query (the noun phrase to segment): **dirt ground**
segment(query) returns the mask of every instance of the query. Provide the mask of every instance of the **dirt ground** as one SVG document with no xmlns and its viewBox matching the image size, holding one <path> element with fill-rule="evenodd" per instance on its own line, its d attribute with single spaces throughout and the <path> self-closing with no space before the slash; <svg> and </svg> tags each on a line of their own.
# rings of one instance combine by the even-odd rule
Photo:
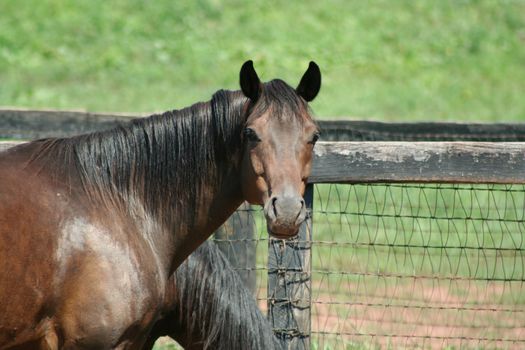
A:
<svg viewBox="0 0 525 350">
<path fill-rule="evenodd" d="M 412 283 L 376 283 L 372 287 L 357 283 L 340 283 L 336 286 L 316 284 L 312 287 L 313 294 L 312 317 L 312 343 L 317 344 L 319 349 L 375 348 L 385 349 L 412 348 L 439 349 L 447 348 L 506 349 L 525 349 L 525 307 L 520 296 L 523 291 L 522 283 L 483 282 L 479 283 L 465 280 L 449 281 L 425 281 L 414 279 Z M 260 299 L 259 306 L 266 311 L 266 301 Z"/>
<path fill-rule="evenodd" d="M 482 283 L 476 284 L 469 281 L 456 281 L 452 283 L 427 283 L 417 280 L 414 284 L 388 286 L 352 296 L 352 291 L 359 287 L 351 284 L 347 286 L 349 292 L 347 300 L 350 304 L 345 304 L 324 293 L 315 296 L 312 312 L 312 332 L 321 332 L 318 336 L 319 343 L 342 343 L 346 341 L 354 343 L 376 344 L 380 347 L 407 348 L 405 347 L 440 349 L 445 347 L 466 348 L 494 348 L 521 349 L 525 347 L 525 306 L 513 302 L 513 293 L 521 291 L 521 282 L 518 287 L 499 283 Z M 340 333 L 336 338 L 325 333 Z"/>
</svg>

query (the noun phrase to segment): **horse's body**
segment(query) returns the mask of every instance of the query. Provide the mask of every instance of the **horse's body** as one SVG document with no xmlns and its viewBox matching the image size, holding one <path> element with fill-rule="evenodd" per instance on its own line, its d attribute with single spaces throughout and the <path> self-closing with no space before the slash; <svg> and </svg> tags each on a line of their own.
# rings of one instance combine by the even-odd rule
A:
<svg viewBox="0 0 525 350">
<path fill-rule="evenodd" d="M 170 336 L 187 349 L 201 349 L 228 350 L 237 349 L 266 350 L 279 349 L 280 345 L 267 320 L 260 311 L 253 297 L 227 259 L 213 242 L 207 241 L 202 245 L 186 259 L 169 281 L 166 296 L 165 308 L 162 312 L 162 316 L 155 324 L 149 338 L 145 349 L 151 349 L 155 341 L 161 336 Z"/>
<path fill-rule="evenodd" d="M 308 70 L 296 91 L 278 79 L 262 86 L 251 64 L 245 65 L 240 73 L 243 93 L 219 91 L 209 103 L 201 103 L 185 109 L 135 121 L 114 130 L 61 139 L 40 140 L 12 148 L 0 155 L 0 327 L 0 348 L 54 349 L 58 348 L 115 349 L 140 348 L 146 342 L 149 332 L 162 313 L 169 278 L 186 257 L 202 243 L 246 199 L 266 206 L 269 228 L 279 237 L 295 234 L 305 212 L 299 203 L 309 171 L 312 151 L 309 141 L 316 129 L 306 110 L 312 69 Z M 276 139 L 271 132 L 275 128 L 293 144 L 293 151 L 286 151 L 286 173 L 273 164 L 284 157 L 275 148 Z M 252 127 L 269 139 L 259 143 L 242 138 L 242 130 Z M 293 203 L 295 210 L 284 210 L 284 203 Z"/>
<path fill-rule="evenodd" d="M 0 344 L 11 346 L 22 345 L 27 348 L 55 348 L 60 344 L 66 347 L 106 348 L 111 344 L 123 344 L 118 339 L 125 335 L 139 335 L 147 332 L 163 297 L 169 265 L 161 266 L 162 252 L 155 251 L 141 232 L 144 227 L 130 220 L 125 213 L 118 211 L 98 211 L 83 200 L 78 190 L 81 185 L 72 173 L 50 174 L 38 168 L 46 166 L 29 162 L 34 151 L 46 143 L 41 142 L 15 148 L 0 159 L 0 224 L 2 228 L 0 243 L 0 255 L 3 267 L 0 271 Z M 59 179 L 69 175 L 73 178 L 61 184 Z M 131 337 L 128 342 L 140 341 Z"/>
</svg>

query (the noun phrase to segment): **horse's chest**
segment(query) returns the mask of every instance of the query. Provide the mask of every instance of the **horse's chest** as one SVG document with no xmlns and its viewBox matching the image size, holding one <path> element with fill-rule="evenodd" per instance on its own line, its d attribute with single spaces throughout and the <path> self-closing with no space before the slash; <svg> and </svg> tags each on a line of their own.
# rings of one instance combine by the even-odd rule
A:
<svg viewBox="0 0 525 350">
<path fill-rule="evenodd" d="M 139 335 L 141 329 L 147 329 L 155 319 L 162 301 L 165 282 L 156 267 L 154 256 L 138 244 L 122 239 L 122 235 L 115 235 L 114 231 L 99 227 L 81 220 L 73 220 L 64 227 L 58 244 L 57 257 L 62 262 L 59 273 L 62 287 L 60 300 L 64 300 L 59 315 L 67 339 L 100 339 L 104 344 L 112 343 L 132 327 L 137 328 L 135 332 Z M 130 239 L 134 236 L 130 234 Z"/>
</svg>

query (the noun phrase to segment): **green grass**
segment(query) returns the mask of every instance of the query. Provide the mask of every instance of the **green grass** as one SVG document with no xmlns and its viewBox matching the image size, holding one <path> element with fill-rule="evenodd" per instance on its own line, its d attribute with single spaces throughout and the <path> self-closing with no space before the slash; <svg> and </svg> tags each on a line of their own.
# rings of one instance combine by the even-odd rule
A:
<svg viewBox="0 0 525 350">
<path fill-rule="evenodd" d="M 114 1 L 4 0 L 0 4 L 0 106 L 40 108 L 44 107 L 98 111 L 148 112 L 183 107 L 210 97 L 213 92 L 221 88 L 237 89 L 238 70 L 245 59 L 253 58 L 262 79 L 281 77 L 295 85 L 311 59 L 317 60 L 323 71 L 323 89 L 313 105 L 316 115 L 336 117 L 350 116 L 368 119 L 399 120 L 426 120 L 515 121 L 525 120 L 525 16 L 525 0 L 364 1 L 275 1 L 257 2 L 205 0 L 197 1 Z"/>
<path fill-rule="evenodd" d="M 182 350 L 183 348 L 176 343 L 174 342 L 169 344 L 167 339 L 165 344 L 155 344 L 154 349 L 155 350 Z"/>
<path fill-rule="evenodd" d="M 521 263 L 517 266 L 514 262 L 518 258 L 514 249 L 524 249 L 523 227 L 524 213 L 524 190 L 522 186 L 484 185 L 392 185 L 317 185 L 314 225 L 314 240 L 325 242 L 338 242 L 346 244 L 339 247 L 321 243 L 317 248 L 319 259 L 330 256 L 330 268 L 358 272 L 394 272 L 410 276 L 416 271 L 422 275 L 438 275 L 461 277 L 475 277 L 479 279 L 522 279 L 525 272 Z M 349 256 L 343 253 L 352 250 L 355 255 Z M 409 261 L 399 261 L 400 257 L 408 257 Z M 448 249 L 448 254 L 443 253 L 442 248 Z M 372 250 L 373 254 L 366 257 Z"/>
</svg>

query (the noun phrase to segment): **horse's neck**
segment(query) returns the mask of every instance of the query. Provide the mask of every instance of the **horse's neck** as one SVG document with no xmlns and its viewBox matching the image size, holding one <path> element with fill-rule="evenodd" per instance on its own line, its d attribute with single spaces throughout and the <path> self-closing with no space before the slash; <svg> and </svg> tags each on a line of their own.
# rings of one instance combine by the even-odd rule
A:
<svg viewBox="0 0 525 350">
<path fill-rule="evenodd" d="M 174 260 L 172 270 L 182 263 L 189 254 L 193 251 L 227 220 L 242 203 L 242 193 L 239 178 L 241 176 L 230 169 L 224 176 L 225 181 L 219 186 L 210 185 L 206 190 L 207 197 L 200 202 L 194 213 L 195 217 L 182 219 L 188 224 L 180 226 L 180 223 L 175 223 L 174 232 L 176 254 Z"/>
<path fill-rule="evenodd" d="M 241 203 L 240 178 L 238 171 L 242 154 L 242 147 L 240 137 L 244 123 L 244 107 L 246 100 L 239 92 L 218 91 L 210 102 L 199 103 L 179 111 L 168 112 L 163 115 L 135 121 L 129 125 L 104 132 L 85 135 L 55 142 L 45 152 L 53 158 L 60 154 L 62 167 L 75 169 L 81 186 L 80 197 L 94 205 L 97 211 L 105 204 L 111 213 L 116 210 L 136 221 L 138 230 L 148 231 L 161 250 L 172 249 L 174 253 L 173 261 L 175 266 L 210 235 Z"/>
<path fill-rule="evenodd" d="M 198 139 L 206 138 L 205 142 L 213 145 L 222 142 L 223 150 L 220 145 L 217 149 L 206 149 L 207 156 L 198 155 L 194 157 L 200 160 L 198 166 L 188 169 L 180 165 L 175 171 L 191 175 L 189 180 L 184 180 L 175 184 L 175 188 L 171 189 L 172 193 L 164 194 L 176 198 L 171 208 L 155 212 L 157 222 L 162 222 L 165 228 L 171 236 L 173 247 L 172 271 L 194 250 L 212 234 L 238 207 L 242 202 L 242 195 L 239 170 L 243 152 L 240 141 L 231 142 L 228 138 L 238 139 L 244 123 L 244 119 L 242 106 L 244 98 L 231 103 L 233 112 L 228 116 L 230 125 L 224 129 L 230 128 L 230 131 L 221 130 L 223 134 L 205 136 L 198 130 L 191 133 L 192 137 Z M 213 125 L 205 125 L 206 133 L 213 129 Z M 206 161 L 206 156 L 214 159 L 213 163 Z M 189 149 L 187 153 L 198 152 L 198 150 Z M 157 181 L 157 178 L 149 178 L 148 181 Z M 230 144 L 236 144 L 235 149 L 231 148 Z M 166 220 L 166 216 L 171 216 L 172 220 Z M 199 142 L 189 141 L 190 145 Z M 193 169 L 199 167 L 199 172 Z M 167 186 L 166 191 L 171 191 Z"/>
</svg>

